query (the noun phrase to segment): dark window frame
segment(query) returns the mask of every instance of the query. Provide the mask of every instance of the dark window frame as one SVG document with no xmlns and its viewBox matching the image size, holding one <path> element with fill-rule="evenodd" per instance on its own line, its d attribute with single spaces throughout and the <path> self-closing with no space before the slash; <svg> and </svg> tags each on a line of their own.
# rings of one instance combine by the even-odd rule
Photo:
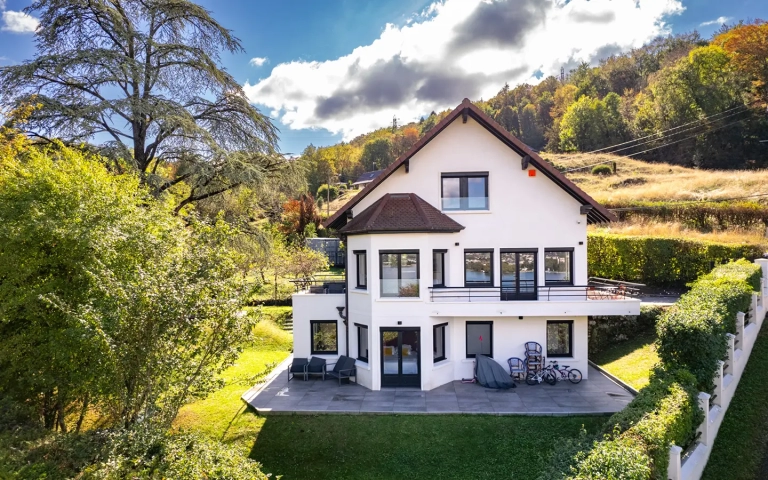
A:
<svg viewBox="0 0 768 480">
<path fill-rule="evenodd" d="M 359 360 L 368 363 L 370 358 L 361 354 L 360 346 L 361 344 L 360 340 L 362 331 L 362 329 L 366 329 L 366 337 L 369 329 L 370 328 L 366 325 L 361 324 L 357 323 L 353 323 L 357 328 L 357 351 L 358 349 L 357 360 Z M 370 354 L 370 341 L 368 341 L 368 349 Z"/>
<path fill-rule="evenodd" d="M 490 288 L 494 287 L 494 277 L 495 273 L 494 264 L 494 249 L 483 248 L 479 249 L 464 249 L 464 288 Z M 466 254 L 468 253 L 490 253 L 490 282 L 473 282 L 469 283 L 467 280 L 467 271 Z"/>
<path fill-rule="evenodd" d="M 468 351 L 468 343 L 469 337 L 467 334 L 467 327 L 470 325 L 475 325 L 486 324 L 490 326 L 490 335 L 489 333 L 490 341 L 490 353 L 489 358 L 493 358 L 493 335 L 493 321 L 465 321 L 465 352 L 466 358 L 477 358 L 475 353 L 470 354 Z"/>
<path fill-rule="evenodd" d="M 445 346 L 447 341 L 445 339 L 448 323 L 440 323 L 442 324 L 433 325 L 433 363 L 437 363 L 443 361 L 447 359 Z M 442 342 L 442 351 L 443 355 L 440 357 L 434 357 L 434 353 L 437 346 L 437 342 L 435 334 L 436 330 L 443 327 Z"/>
<path fill-rule="evenodd" d="M 338 331 L 338 320 L 310 320 L 311 350 L 311 355 L 334 355 L 338 354 L 338 342 L 339 338 Z M 315 350 L 314 335 L 314 324 L 333 324 L 336 329 L 336 349 L 332 351 L 321 351 Z"/>
<path fill-rule="evenodd" d="M 441 185 L 440 189 L 441 195 L 441 210 L 446 211 L 486 211 L 490 209 L 489 188 L 489 172 L 448 172 L 446 173 L 441 173 Z M 470 198 L 468 194 L 468 178 L 485 178 L 485 194 L 486 204 L 484 208 L 470 208 L 465 204 L 469 201 L 462 201 Z M 460 178 L 459 193 L 459 208 L 444 208 L 443 202 L 444 196 L 444 185 L 443 178 Z"/>
<path fill-rule="evenodd" d="M 447 249 L 433 249 L 433 287 L 444 288 L 446 285 L 445 280 L 446 276 L 445 267 L 445 257 L 447 253 Z M 442 283 L 436 284 L 434 282 L 434 266 L 435 258 L 436 254 L 441 254 L 441 265 L 442 279 Z"/>
<path fill-rule="evenodd" d="M 574 253 L 575 249 L 572 247 L 565 247 L 561 248 L 544 248 L 544 268 L 545 286 L 555 286 L 559 285 L 570 286 L 574 285 L 574 278 L 573 280 L 574 273 L 573 269 L 574 265 Z M 546 281 L 546 257 L 547 253 L 569 253 L 569 267 L 570 277 L 571 277 L 569 281 Z"/>
<path fill-rule="evenodd" d="M 546 333 L 547 357 L 556 358 L 573 358 L 573 338 L 574 320 L 547 320 L 546 325 Z M 549 353 L 548 349 L 549 325 L 551 324 L 566 324 L 569 326 L 568 335 L 568 352 L 564 354 L 553 354 Z"/>
<path fill-rule="evenodd" d="M 516 256 L 516 260 L 518 267 L 518 271 L 516 274 L 516 284 L 514 293 L 510 295 L 506 294 L 506 298 L 510 300 L 538 300 L 539 276 L 539 262 L 538 260 L 539 248 L 501 248 L 499 257 L 500 265 L 500 288 L 502 291 L 502 296 L 504 297 L 504 288 L 503 271 L 501 264 L 504 253 L 512 253 L 516 254 L 525 253 L 532 253 L 534 257 L 534 280 L 533 293 L 527 295 L 519 293 L 521 291 L 520 286 L 519 263 L 519 256 Z"/>
<path fill-rule="evenodd" d="M 390 298 L 418 298 L 421 296 L 420 259 L 420 250 L 379 250 L 379 273 L 380 287 L 379 292 L 381 297 Z M 388 294 L 384 294 L 383 289 L 383 261 L 382 256 L 391 254 L 399 255 L 408 254 L 416 254 L 416 275 L 417 285 L 419 285 L 419 296 L 404 296 Z M 402 280 L 402 264 L 401 257 L 398 257 L 398 278 L 399 284 Z"/>
<path fill-rule="evenodd" d="M 367 281 L 368 277 L 367 266 L 367 250 L 356 250 L 352 253 L 354 253 L 356 262 L 355 266 L 356 270 L 356 289 L 367 290 Z M 361 254 L 364 258 L 363 262 L 365 266 L 365 283 L 363 284 L 360 283 L 360 271 L 359 264 L 360 266 L 359 257 Z"/>
</svg>

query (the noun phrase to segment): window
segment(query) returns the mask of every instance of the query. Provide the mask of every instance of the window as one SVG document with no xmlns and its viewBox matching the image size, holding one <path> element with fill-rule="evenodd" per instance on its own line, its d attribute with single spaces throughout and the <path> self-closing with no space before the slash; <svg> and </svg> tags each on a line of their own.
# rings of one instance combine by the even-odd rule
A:
<svg viewBox="0 0 768 480">
<path fill-rule="evenodd" d="M 418 251 L 380 251 L 380 263 L 381 297 L 419 297 L 419 255 Z"/>
<path fill-rule="evenodd" d="M 354 251 L 356 258 L 356 288 L 361 289 L 367 289 L 367 260 L 366 251 Z"/>
<path fill-rule="evenodd" d="M 445 287 L 445 255 L 448 250 L 433 250 L 433 287 Z"/>
<path fill-rule="evenodd" d="M 547 321 L 547 356 L 552 357 L 572 357 L 572 343 L 573 321 L 558 320 L 556 321 Z"/>
<path fill-rule="evenodd" d="M 489 206 L 488 197 L 488 172 L 475 172 L 471 173 L 442 173 L 441 184 L 442 210 L 488 210 Z"/>
<path fill-rule="evenodd" d="M 466 321 L 466 358 L 475 358 L 477 354 L 485 355 L 491 357 L 493 350 L 493 322 L 489 321 Z"/>
<path fill-rule="evenodd" d="M 545 285 L 573 285 L 572 268 L 573 270 L 573 249 L 545 249 Z"/>
<path fill-rule="evenodd" d="M 435 363 L 446 359 L 445 344 L 445 339 L 447 323 L 437 325 L 433 326 L 433 362 Z"/>
<path fill-rule="evenodd" d="M 310 320 L 312 336 L 311 354 L 337 354 L 337 321 L 333 320 Z"/>
<path fill-rule="evenodd" d="M 358 352 L 357 359 L 368 363 L 368 326 L 359 324 L 354 324 L 357 328 Z"/>
<path fill-rule="evenodd" d="M 465 287 L 489 287 L 493 286 L 493 250 L 465 250 L 464 254 L 465 258 Z"/>
</svg>

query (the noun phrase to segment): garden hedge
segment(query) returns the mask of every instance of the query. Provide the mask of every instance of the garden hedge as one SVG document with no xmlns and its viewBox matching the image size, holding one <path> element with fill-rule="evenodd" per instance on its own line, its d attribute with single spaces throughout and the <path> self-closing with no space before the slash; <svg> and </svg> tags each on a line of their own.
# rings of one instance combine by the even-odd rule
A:
<svg viewBox="0 0 768 480">
<path fill-rule="evenodd" d="M 710 391 L 713 377 L 717 369 L 717 362 L 725 358 L 727 347 L 726 333 L 735 333 L 735 319 L 738 312 L 747 312 L 750 305 L 752 292 L 759 286 L 761 271 L 758 265 L 743 260 L 718 267 L 692 284 L 691 290 L 680 298 L 673 308 L 663 314 L 657 323 L 657 333 L 658 337 L 657 350 L 662 363 L 671 368 L 679 367 L 687 369 L 696 376 L 699 388 Z"/>
<path fill-rule="evenodd" d="M 722 244 L 704 241 L 646 236 L 628 236 L 604 233 L 590 233 L 588 237 L 588 264 L 589 276 L 643 283 L 650 286 L 683 286 L 708 272 L 716 265 L 742 258 L 753 260 L 762 256 L 765 250 L 759 245 L 741 244 Z"/>
<path fill-rule="evenodd" d="M 677 221 L 689 228 L 706 231 L 711 230 L 722 230 L 732 228 L 743 228 L 764 227 L 768 226 L 768 206 L 757 202 L 727 202 L 693 203 L 645 202 L 638 202 L 612 203 L 604 204 L 608 209 L 620 209 L 615 212 L 620 221 L 630 221 L 640 219 L 647 219 L 663 222 Z M 622 208 L 632 208 L 632 210 L 619 210 Z"/>
</svg>

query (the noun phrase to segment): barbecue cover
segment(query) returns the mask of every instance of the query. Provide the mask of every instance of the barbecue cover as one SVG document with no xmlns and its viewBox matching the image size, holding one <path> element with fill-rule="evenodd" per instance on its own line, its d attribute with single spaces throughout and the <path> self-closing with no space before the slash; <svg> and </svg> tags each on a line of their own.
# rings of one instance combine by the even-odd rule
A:
<svg viewBox="0 0 768 480">
<path fill-rule="evenodd" d="M 489 357 L 482 355 L 476 355 L 476 374 L 477 382 L 484 387 L 498 389 L 507 389 L 515 387 L 514 382 L 505 368 Z"/>
</svg>

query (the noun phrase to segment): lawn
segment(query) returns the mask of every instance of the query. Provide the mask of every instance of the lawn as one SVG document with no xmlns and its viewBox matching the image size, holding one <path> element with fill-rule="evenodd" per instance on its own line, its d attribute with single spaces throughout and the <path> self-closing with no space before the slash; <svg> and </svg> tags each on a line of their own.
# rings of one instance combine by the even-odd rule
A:
<svg viewBox="0 0 768 480">
<path fill-rule="evenodd" d="M 653 345 L 656 339 L 654 331 L 637 336 L 633 338 L 615 345 L 598 354 L 592 356 L 593 361 L 607 371 L 625 382 L 637 390 L 643 389 L 649 382 L 650 369 L 660 360 Z"/>
<path fill-rule="evenodd" d="M 720 427 L 712 452 L 702 478 L 706 480 L 717 480 L 726 478 L 730 480 L 750 480 L 760 478 L 768 478 L 768 403 L 766 399 L 768 395 L 768 330 L 761 329 L 742 377 L 738 385 L 733 399 Z"/>
</svg>

